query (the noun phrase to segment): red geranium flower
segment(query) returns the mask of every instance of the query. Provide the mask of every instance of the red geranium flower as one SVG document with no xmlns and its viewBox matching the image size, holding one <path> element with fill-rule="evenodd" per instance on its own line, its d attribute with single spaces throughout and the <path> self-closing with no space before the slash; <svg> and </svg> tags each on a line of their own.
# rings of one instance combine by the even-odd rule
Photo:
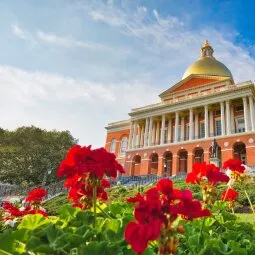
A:
<svg viewBox="0 0 255 255">
<path fill-rule="evenodd" d="M 148 242 L 151 241 L 157 240 L 160 234 L 160 230 L 161 222 L 159 221 L 153 221 L 152 223 L 142 224 L 137 223 L 133 222 L 129 222 L 126 226 L 124 234 L 125 238 L 125 239 L 131 246 L 134 251 L 139 254 L 144 252 L 148 245 Z"/>
<path fill-rule="evenodd" d="M 206 166 L 206 176 L 210 184 L 215 185 L 219 182 L 228 182 L 230 178 L 224 173 L 220 171 L 220 168 L 215 166 L 214 164 L 210 164 Z"/>
<path fill-rule="evenodd" d="M 100 179 L 103 178 L 104 175 L 115 178 L 117 177 L 117 172 L 123 173 L 125 172 L 122 166 L 117 162 L 114 154 L 108 152 L 103 148 L 96 149 L 91 151 L 91 146 L 86 147 L 86 146 L 82 147 L 79 145 L 74 145 L 68 152 L 65 159 L 61 162 L 58 171 L 57 169 L 57 174 L 59 178 L 66 177 L 71 177 L 76 174 L 80 176 L 87 173 L 92 175 Z"/>
<path fill-rule="evenodd" d="M 200 201 L 196 200 L 194 200 L 192 193 L 190 190 L 183 190 L 182 193 L 181 200 L 178 204 L 174 204 L 170 205 L 170 214 L 174 216 L 181 215 L 181 217 L 187 220 L 192 220 L 197 218 L 206 217 L 210 216 L 211 214 L 209 210 L 207 209 L 202 209 L 202 205 Z"/>
<path fill-rule="evenodd" d="M 92 206 L 93 192 L 93 187 L 92 183 L 90 179 L 82 178 L 78 178 L 75 174 L 75 176 L 68 178 L 68 183 L 65 183 L 66 186 L 71 188 L 70 189 L 68 195 L 68 199 L 73 201 L 73 206 L 75 207 L 77 206 L 86 209 L 84 208 L 89 208 Z M 110 182 L 107 180 L 103 179 L 100 181 L 100 185 L 96 186 L 96 197 L 104 201 L 108 200 L 108 196 L 106 191 L 105 190 L 105 189 L 110 187 Z"/>
<path fill-rule="evenodd" d="M 230 170 L 238 173 L 239 174 L 243 174 L 245 170 L 245 168 L 242 164 L 242 163 L 243 162 L 238 159 L 230 159 L 226 161 L 225 161 L 223 165 L 223 169 L 230 169 Z"/>
<path fill-rule="evenodd" d="M 197 184 L 198 183 L 206 176 L 206 164 L 205 162 L 201 163 L 198 162 L 198 163 L 193 164 L 192 168 L 192 172 L 187 175 L 186 180 L 187 183 Z"/>
<path fill-rule="evenodd" d="M 169 179 L 162 179 L 160 180 L 159 180 L 156 187 L 157 187 L 158 191 L 159 191 L 163 194 L 168 196 L 169 195 L 173 192 L 173 184 L 171 180 Z"/>
<path fill-rule="evenodd" d="M 38 203 L 42 202 L 43 198 L 47 195 L 47 191 L 45 189 L 41 188 L 37 188 L 29 192 L 27 196 L 25 201 L 28 202 L 40 202 Z"/>
<path fill-rule="evenodd" d="M 218 183 L 216 182 L 227 182 L 229 181 L 229 177 L 224 173 L 219 170 L 221 169 L 217 167 L 213 164 L 208 164 L 207 166 L 205 162 L 201 163 L 195 163 L 193 166 L 193 172 L 189 173 L 186 178 L 186 181 L 187 183 L 198 184 L 206 178 L 210 184 L 215 185 Z"/>
<path fill-rule="evenodd" d="M 24 215 L 24 211 L 20 211 L 20 209 L 9 202 L 5 202 L 4 201 L 3 208 L 5 211 L 6 212 L 12 216 L 17 217 L 23 216 Z"/>
<path fill-rule="evenodd" d="M 239 193 L 233 189 L 231 188 L 228 189 L 222 193 L 222 195 L 221 200 L 224 201 L 235 201 L 236 199 L 239 195 Z"/>
</svg>

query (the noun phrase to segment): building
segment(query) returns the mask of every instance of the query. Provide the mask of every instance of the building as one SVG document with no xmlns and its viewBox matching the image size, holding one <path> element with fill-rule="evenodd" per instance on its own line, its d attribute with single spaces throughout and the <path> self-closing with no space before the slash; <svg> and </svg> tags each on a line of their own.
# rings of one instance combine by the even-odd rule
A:
<svg viewBox="0 0 255 255">
<path fill-rule="evenodd" d="M 201 58 L 188 67 L 180 81 L 159 95 L 161 102 L 156 104 L 149 105 L 131 110 L 129 120 L 111 123 L 106 128 L 107 132 L 106 149 L 115 153 L 118 160 L 124 167 L 127 175 L 145 175 L 149 174 L 166 175 L 175 175 L 192 171 L 192 164 L 196 162 L 210 162 L 212 141 L 216 139 L 218 146 L 218 153 L 219 164 L 230 158 L 240 158 L 246 165 L 255 166 L 255 138 L 254 85 L 250 80 L 236 85 L 230 70 L 223 64 L 214 58 L 212 49 L 207 40 L 201 50 Z"/>
</svg>

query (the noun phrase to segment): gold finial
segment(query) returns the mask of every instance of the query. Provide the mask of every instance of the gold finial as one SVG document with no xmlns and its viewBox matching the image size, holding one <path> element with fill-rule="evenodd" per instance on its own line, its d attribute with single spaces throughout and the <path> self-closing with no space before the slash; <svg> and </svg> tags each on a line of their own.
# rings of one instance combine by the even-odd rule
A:
<svg viewBox="0 0 255 255">
<path fill-rule="evenodd" d="M 204 47 L 206 47 L 210 46 L 209 42 L 207 41 L 209 40 L 205 40 Z"/>
</svg>

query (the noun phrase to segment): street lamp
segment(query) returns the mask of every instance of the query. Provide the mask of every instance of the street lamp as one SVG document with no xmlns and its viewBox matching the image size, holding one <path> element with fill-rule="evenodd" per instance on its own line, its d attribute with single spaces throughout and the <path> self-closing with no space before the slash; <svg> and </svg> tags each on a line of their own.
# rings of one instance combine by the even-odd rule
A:
<svg viewBox="0 0 255 255">
<path fill-rule="evenodd" d="M 45 171 L 42 183 L 42 186 L 45 186 L 47 180 L 47 176 L 51 174 L 52 173 L 52 169 L 50 168 L 49 168 Z"/>
</svg>

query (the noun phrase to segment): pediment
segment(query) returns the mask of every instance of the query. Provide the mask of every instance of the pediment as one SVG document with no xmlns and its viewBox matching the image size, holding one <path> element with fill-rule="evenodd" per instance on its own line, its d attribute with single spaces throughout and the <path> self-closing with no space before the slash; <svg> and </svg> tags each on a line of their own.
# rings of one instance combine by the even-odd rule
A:
<svg viewBox="0 0 255 255">
<path fill-rule="evenodd" d="M 177 92 L 180 92 L 185 90 L 192 89 L 197 87 L 206 86 L 211 83 L 216 83 L 214 82 L 230 79 L 230 78 L 223 77 L 207 76 L 193 75 L 191 75 L 177 83 L 173 86 L 159 95 L 161 98 L 167 96 L 165 95 L 173 94 Z"/>
</svg>

